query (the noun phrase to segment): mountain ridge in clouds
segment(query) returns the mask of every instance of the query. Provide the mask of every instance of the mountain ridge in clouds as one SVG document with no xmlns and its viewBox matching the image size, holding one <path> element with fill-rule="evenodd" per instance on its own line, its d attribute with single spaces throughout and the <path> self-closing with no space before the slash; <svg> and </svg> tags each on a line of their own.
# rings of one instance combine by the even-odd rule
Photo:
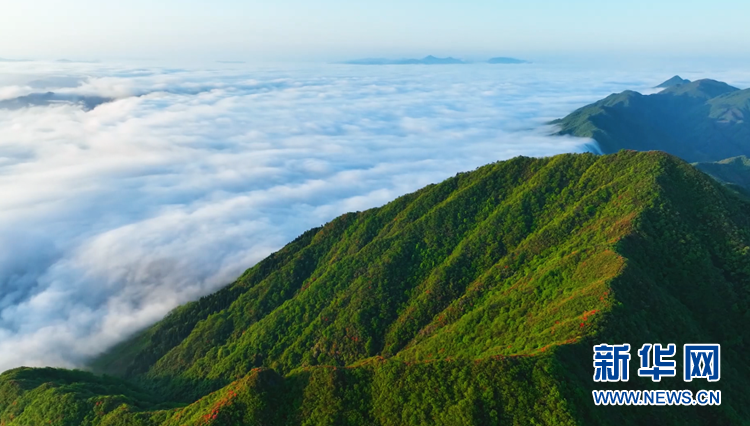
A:
<svg viewBox="0 0 750 426">
<path fill-rule="evenodd" d="M 567 116 L 551 123 L 559 127 L 556 134 L 591 138 L 597 141 L 603 153 L 613 153 L 623 149 L 648 150 L 663 150 L 691 162 L 711 162 L 741 155 L 750 155 L 750 106 L 750 89 L 742 90 L 719 81 L 705 79 L 683 84 L 672 85 L 657 93 L 646 96 L 632 90 L 610 95 L 606 98 L 577 110 Z"/>
<path fill-rule="evenodd" d="M 84 110 L 91 110 L 99 105 L 113 101 L 113 99 L 97 96 L 81 96 L 64 94 L 60 94 L 52 92 L 34 93 L 0 101 L 0 109 L 16 109 L 32 107 L 47 106 L 65 103 L 80 105 Z"/>
<path fill-rule="evenodd" d="M 750 203 L 683 161 L 662 152 L 622 152 L 610 155 L 568 154 L 538 159 L 523 157 L 487 165 L 400 197 L 382 207 L 343 215 L 321 227 L 311 229 L 240 276 L 231 286 L 179 308 L 155 325 L 93 363 L 98 369 L 127 379 L 50 369 L 15 369 L 0 375 L 0 418 L 13 425 L 58 418 L 71 423 L 88 418 L 93 425 L 265 424 L 269 425 L 332 424 L 340 420 L 352 425 L 431 424 L 586 424 L 639 425 L 649 422 L 694 425 L 737 424 L 748 415 L 750 373 L 743 356 L 750 329 L 742 327 L 750 301 L 747 252 L 738 256 L 733 248 L 750 244 Z M 661 407 L 656 411 L 614 406 L 604 412 L 592 403 L 591 357 L 592 342 L 629 342 L 633 348 L 652 341 L 689 342 L 696 340 L 721 343 L 722 366 L 732 365 L 733 374 L 723 374 L 721 384 L 662 380 L 661 388 L 732 388 L 732 397 L 713 407 Z M 651 389 L 649 378 L 630 379 L 630 388 Z"/>
<path fill-rule="evenodd" d="M 488 60 L 487 63 L 492 64 L 526 64 L 531 63 L 528 61 L 510 57 L 495 57 Z"/>
<path fill-rule="evenodd" d="M 360 65 L 444 65 L 467 64 L 465 61 L 451 57 L 441 58 L 429 55 L 421 59 L 396 59 L 374 58 L 370 58 L 347 61 L 343 64 Z"/>
</svg>

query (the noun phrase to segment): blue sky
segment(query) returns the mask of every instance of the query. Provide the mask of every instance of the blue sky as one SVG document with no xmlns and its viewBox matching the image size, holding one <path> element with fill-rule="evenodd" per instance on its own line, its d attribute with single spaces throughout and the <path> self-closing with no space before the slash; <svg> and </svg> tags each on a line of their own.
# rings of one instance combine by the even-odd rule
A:
<svg viewBox="0 0 750 426">
<path fill-rule="evenodd" d="M 364 56 L 411 56 L 428 54 L 484 57 L 501 54 L 538 57 L 554 55 L 700 56 L 705 55 L 727 57 L 750 54 L 750 27 L 745 20 L 750 14 L 750 3 L 745 0 L 706 1 L 634 0 L 617 2 L 588 0 L 558 1 L 549 0 L 503 1 L 384 0 L 368 1 L 321 0 L 314 2 L 298 0 L 252 1 L 226 0 L 132 0 L 127 2 L 106 0 L 32 0 L 4 3 L 0 17 L 0 57 L 15 57 L 100 59 L 121 58 L 193 58 L 209 60 L 332 60 Z"/>
</svg>

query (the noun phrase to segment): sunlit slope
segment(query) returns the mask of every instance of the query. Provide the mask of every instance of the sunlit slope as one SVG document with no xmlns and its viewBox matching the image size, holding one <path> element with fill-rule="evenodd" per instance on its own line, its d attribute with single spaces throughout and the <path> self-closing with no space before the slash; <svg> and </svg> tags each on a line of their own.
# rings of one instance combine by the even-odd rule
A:
<svg viewBox="0 0 750 426">
<path fill-rule="evenodd" d="M 351 425 L 632 424 L 738 424 L 750 416 L 750 370 L 745 352 L 750 338 L 750 203 L 683 161 L 659 152 L 622 152 L 610 156 L 566 155 L 543 159 L 519 158 L 482 167 L 398 199 L 382 208 L 345 215 L 304 235 L 254 267 L 225 289 L 176 310 L 169 317 L 91 363 L 95 370 L 124 377 L 122 394 L 131 400 L 116 400 L 99 416 L 96 398 L 117 392 L 100 390 L 96 376 L 83 374 L 76 385 L 62 386 L 50 370 L 21 370 L 35 379 L 16 387 L 18 371 L 0 375 L 0 422 L 22 425 L 21 416 L 37 415 L 60 424 L 154 425 L 189 424 L 254 425 L 347 424 Z M 722 407 L 708 407 L 594 407 L 591 398 L 592 383 L 592 344 L 604 341 L 639 346 L 643 343 L 722 343 L 722 380 L 717 385 L 668 379 L 657 385 L 644 378 L 632 380 L 624 386 L 653 389 L 718 388 L 725 392 Z M 70 413 L 49 401 L 50 395 L 76 401 L 82 408 Z"/>
<path fill-rule="evenodd" d="M 548 346 L 572 341 L 596 329 L 597 318 L 610 307 L 607 282 L 620 271 L 624 260 L 612 250 L 617 241 L 630 231 L 632 216 L 652 203 L 654 195 L 642 175 L 651 165 L 627 153 L 620 156 L 567 155 L 546 159 L 521 158 L 487 166 L 402 198 L 382 208 L 346 215 L 303 237 L 269 260 L 276 263 L 272 269 L 263 263 L 247 272 L 238 282 L 223 291 L 176 311 L 167 320 L 114 351 L 142 346 L 140 352 L 127 354 L 130 364 L 112 371 L 191 399 L 195 390 L 202 392 L 236 379 L 253 367 L 268 367 L 284 373 L 301 366 L 328 365 L 344 366 L 377 355 L 412 361 L 450 357 L 479 358 L 494 355 L 533 354 Z M 182 332 L 185 338 L 168 348 L 163 337 Z M 184 382 L 191 382 L 190 395 L 184 395 Z M 123 360 L 109 353 L 103 360 Z M 94 364 L 107 372 L 106 365 Z M 161 356 L 150 355 L 161 349 Z"/>
</svg>

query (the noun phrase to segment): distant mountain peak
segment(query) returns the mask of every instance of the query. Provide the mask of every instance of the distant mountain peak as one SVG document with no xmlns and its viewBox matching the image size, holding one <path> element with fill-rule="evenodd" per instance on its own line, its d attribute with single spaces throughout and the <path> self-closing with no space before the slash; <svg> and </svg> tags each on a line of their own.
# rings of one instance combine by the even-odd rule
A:
<svg viewBox="0 0 750 426">
<path fill-rule="evenodd" d="M 679 75 L 676 75 L 657 86 L 654 87 L 659 88 L 667 88 L 681 85 L 691 83 L 691 81 L 690 80 L 681 78 Z"/>
<path fill-rule="evenodd" d="M 528 61 L 510 57 L 495 57 L 488 60 L 487 63 L 492 64 L 524 64 L 531 63 Z"/>
<path fill-rule="evenodd" d="M 748 167 L 750 167 L 750 159 L 749 157 L 744 155 L 740 155 L 740 156 L 733 157 L 723 160 L 722 160 L 717 163 L 724 164 L 731 164 L 740 165 Z"/>
<path fill-rule="evenodd" d="M 465 61 L 451 57 L 442 58 L 436 57 L 432 55 L 429 55 L 421 60 L 421 63 L 426 64 L 463 64 Z"/>
<path fill-rule="evenodd" d="M 698 98 L 710 99 L 721 95 L 741 90 L 726 83 L 710 79 L 701 79 L 686 84 L 676 85 L 668 88 L 659 93 L 659 95 L 685 95 Z"/>
<path fill-rule="evenodd" d="M 403 59 L 368 58 L 344 62 L 345 64 L 356 65 L 440 65 L 463 64 L 467 64 L 463 60 L 450 57 L 442 58 L 431 55 L 429 55 L 421 59 L 415 59 L 411 58 Z"/>
</svg>

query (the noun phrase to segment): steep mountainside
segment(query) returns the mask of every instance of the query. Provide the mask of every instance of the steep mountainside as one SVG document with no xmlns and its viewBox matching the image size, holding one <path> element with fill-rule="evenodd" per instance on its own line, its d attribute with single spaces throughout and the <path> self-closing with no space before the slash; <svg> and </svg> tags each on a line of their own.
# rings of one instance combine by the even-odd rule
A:
<svg viewBox="0 0 750 426">
<path fill-rule="evenodd" d="M 613 155 L 565 155 L 541 159 L 522 158 L 491 164 L 400 198 L 380 208 L 348 214 L 301 236 L 242 275 L 235 283 L 212 295 L 178 308 L 162 321 L 92 362 L 93 369 L 122 379 L 48 369 L 17 369 L 0 375 L 0 421 L 4 425 L 48 424 L 73 425 L 472 425 L 516 424 L 709 425 L 741 424 L 750 418 L 750 367 L 746 357 L 750 335 L 750 203 L 683 161 L 659 152 L 623 152 Z M 629 343 L 636 348 L 645 342 L 682 343 L 720 343 L 723 367 L 720 383 L 666 379 L 659 383 L 633 376 L 623 387 L 642 389 L 722 389 L 721 407 L 596 407 L 591 400 L 591 389 L 613 388 L 592 383 L 592 344 Z"/>
<path fill-rule="evenodd" d="M 597 141 L 603 153 L 614 153 L 621 149 L 650 150 L 663 150 L 691 162 L 712 162 L 741 155 L 750 155 L 750 90 L 741 90 L 715 80 L 701 80 L 690 83 L 673 85 L 658 93 L 647 96 L 631 91 L 614 94 L 600 101 L 575 111 L 566 117 L 553 123 L 559 125 L 559 134 L 593 138 Z"/>
</svg>

